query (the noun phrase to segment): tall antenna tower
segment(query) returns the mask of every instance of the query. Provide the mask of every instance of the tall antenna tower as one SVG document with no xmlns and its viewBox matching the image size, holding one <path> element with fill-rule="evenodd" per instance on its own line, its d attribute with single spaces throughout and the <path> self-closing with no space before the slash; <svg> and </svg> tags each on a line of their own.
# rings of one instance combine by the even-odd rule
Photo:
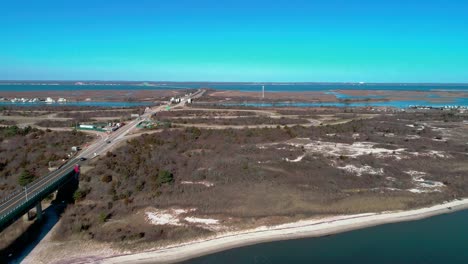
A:
<svg viewBox="0 0 468 264">
<path fill-rule="evenodd" d="M 265 86 L 262 86 L 262 97 L 264 100 L 265 96 Z"/>
</svg>

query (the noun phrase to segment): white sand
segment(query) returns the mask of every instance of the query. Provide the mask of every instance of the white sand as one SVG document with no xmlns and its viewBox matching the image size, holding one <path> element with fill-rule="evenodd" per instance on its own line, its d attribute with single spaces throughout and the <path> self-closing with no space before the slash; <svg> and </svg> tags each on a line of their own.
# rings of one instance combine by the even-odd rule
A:
<svg viewBox="0 0 468 264">
<path fill-rule="evenodd" d="M 440 192 L 443 187 L 445 187 L 445 186 L 442 182 L 434 181 L 427 180 L 422 177 L 427 175 L 427 172 L 423 172 L 411 170 L 409 171 L 405 171 L 405 173 L 409 174 L 412 178 L 412 180 L 416 187 L 408 190 L 409 191 L 413 193 L 423 193 L 436 192 Z"/>
<path fill-rule="evenodd" d="M 407 211 L 362 214 L 360 215 L 338 216 L 323 219 L 307 220 L 279 226 L 269 227 L 263 227 L 242 232 L 221 234 L 207 239 L 146 252 L 116 256 L 108 258 L 104 258 L 100 260 L 103 263 L 168 263 L 180 261 L 232 248 L 260 243 L 264 242 L 320 236 L 389 223 L 416 220 L 432 216 L 451 212 L 468 208 L 468 199 L 458 200 L 435 206 Z"/>
<path fill-rule="evenodd" d="M 196 209 L 162 209 L 164 210 L 152 208 L 145 212 L 145 213 L 147 221 L 155 225 L 167 225 L 180 226 L 184 225 L 180 222 L 180 215 L 196 211 Z"/>
<path fill-rule="evenodd" d="M 364 155 L 368 155 L 370 154 L 375 155 L 378 157 L 387 157 L 392 156 L 398 158 L 404 157 L 406 153 L 404 148 L 392 150 L 384 148 L 374 147 L 378 143 L 368 142 L 355 142 L 351 144 L 341 143 L 322 141 L 315 141 L 308 139 L 295 139 L 285 142 L 288 144 L 295 147 L 303 147 L 309 152 L 317 154 L 333 156 L 339 156 L 343 155 L 354 158 Z"/>
<path fill-rule="evenodd" d="M 302 155 L 295 159 L 291 160 L 287 158 L 284 159 L 288 162 L 296 163 L 302 161 L 302 159 L 307 155 L 303 154 L 305 155 Z"/>
<path fill-rule="evenodd" d="M 407 134 L 406 139 L 411 140 L 415 139 L 419 139 L 422 138 L 418 135 L 408 135 Z"/>
<path fill-rule="evenodd" d="M 164 209 L 148 208 L 145 213 L 146 219 L 150 224 L 165 226 L 163 225 L 180 226 L 195 226 L 209 230 L 216 231 L 220 231 L 226 228 L 225 226 L 220 224 L 219 220 L 210 218 L 204 218 L 192 216 L 183 216 L 188 213 L 193 213 L 197 211 L 197 208 L 187 209 L 176 209 L 172 208 L 168 209 Z"/>
<path fill-rule="evenodd" d="M 188 185 L 202 185 L 206 187 L 213 187 L 214 185 L 214 183 L 206 181 L 196 181 L 198 182 L 190 181 L 182 181 L 181 184 Z"/>
<path fill-rule="evenodd" d="M 171 212 L 164 210 L 165 211 L 155 212 L 146 212 L 146 216 L 148 221 L 153 224 L 156 225 L 171 225 L 180 226 L 181 224 L 179 221 L 178 216 L 179 214 L 175 212 Z"/>
<path fill-rule="evenodd" d="M 382 175 L 384 174 L 384 170 L 381 168 L 377 169 L 367 165 L 359 167 L 349 164 L 348 165 L 341 167 L 335 167 L 338 169 L 344 170 L 350 173 L 354 174 L 359 177 L 363 175 L 364 174 L 378 175 Z"/>
<path fill-rule="evenodd" d="M 219 220 L 213 219 L 202 218 L 192 217 L 185 217 L 184 220 L 191 223 L 197 223 L 209 225 L 215 225 L 219 224 Z"/>
<path fill-rule="evenodd" d="M 396 159 L 403 159 L 412 158 L 416 156 L 421 156 L 441 158 L 450 158 L 450 155 L 442 151 L 430 150 L 423 152 L 409 152 L 406 148 L 390 149 L 375 146 L 379 143 L 371 142 L 355 142 L 351 144 L 312 140 L 308 139 L 293 139 L 285 142 L 285 143 L 295 147 L 305 148 L 307 152 L 321 155 L 325 155 L 338 157 L 343 155 L 352 158 L 356 158 L 365 155 L 373 155 L 378 158 L 392 157 Z M 268 147 L 268 143 L 260 146 L 262 148 Z M 277 144 L 273 142 L 270 146 Z"/>
</svg>

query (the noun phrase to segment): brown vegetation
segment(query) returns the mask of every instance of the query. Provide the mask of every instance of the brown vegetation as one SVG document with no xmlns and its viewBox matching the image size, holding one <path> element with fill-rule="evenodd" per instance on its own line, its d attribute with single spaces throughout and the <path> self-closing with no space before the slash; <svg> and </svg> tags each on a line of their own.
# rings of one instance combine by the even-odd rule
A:
<svg viewBox="0 0 468 264">
<path fill-rule="evenodd" d="M 272 125 L 283 125 L 302 124 L 306 124 L 310 123 L 307 119 L 291 118 L 285 118 L 255 117 L 240 117 L 238 118 L 223 118 L 219 119 L 215 118 L 187 118 L 165 119 L 161 120 L 164 122 L 170 122 L 174 125 L 178 123 L 183 124 L 199 124 L 222 125 L 246 126 L 251 125 L 265 125 L 263 124 Z"/>
<path fill-rule="evenodd" d="M 88 119 L 84 118 L 86 119 L 80 119 L 60 120 L 47 119 L 34 123 L 38 126 L 47 128 L 58 127 L 64 128 L 65 127 L 69 127 L 67 128 L 74 127 L 81 123 L 87 123 L 96 121 L 97 120 Z"/>
<path fill-rule="evenodd" d="M 66 153 L 71 153 L 71 146 L 79 146 L 90 139 L 90 137 L 80 132 L 63 132 L 45 131 L 29 127 L 22 129 L 15 126 L 0 128 L 0 198 L 6 196 L 10 193 L 20 188 L 19 181 L 21 175 L 25 172 L 29 173 L 34 178 L 40 177 L 48 173 L 48 161 L 55 162 L 68 158 Z"/>
<path fill-rule="evenodd" d="M 6 125 L 10 126 L 12 125 L 16 125 L 17 122 L 13 120 L 4 120 L 0 119 L 0 125 Z"/>
<path fill-rule="evenodd" d="M 255 112 L 241 111 L 217 111 L 191 110 L 183 110 L 179 111 L 169 111 L 161 112 L 154 116 L 159 117 L 188 117 L 186 116 L 195 117 L 201 117 L 199 116 L 208 117 L 227 117 L 227 116 L 231 117 L 250 116 L 255 116 L 256 114 Z"/>
<path fill-rule="evenodd" d="M 78 119 L 87 119 L 99 117 L 119 117 L 130 118 L 131 113 L 132 114 L 142 114 L 144 111 L 144 109 L 133 109 L 129 110 L 107 111 L 74 111 L 62 112 L 58 114 L 57 113 L 57 117 L 71 118 Z"/>
<path fill-rule="evenodd" d="M 77 236 L 104 241 L 171 241 L 205 234 L 210 231 L 193 226 L 154 226 L 146 221 L 144 215 L 145 208 L 196 208 L 198 214 L 222 220 L 225 225 L 237 224 L 254 226 L 260 223 L 266 223 L 274 217 L 285 220 L 324 215 L 357 213 L 404 209 L 435 203 L 468 195 L 468 183 L 466 162 L 468 147 L 465 143 L 468 135 L 459 121 L 468 119 L 466 115 L 455 115 L 445 122 L 446 115 L 429 113 L 421 114 L 402 113 L 393 115 L 383 115 L 373 119 L 357 120 L 342 124 L 307 128 L 299 126 L 266 129 L 244 129 L 206 130 L 194 128 L 165 130 L 157 134 L 145 135 L 131 140 L 125 145 L 109 153 L 96 162 L 96 167 L 82 176 L 80 188 L 85 195 L 80 195 L 81 201 L 66 210 L 55 239 Z M 317 142 L 316 148 L 320 147 L 320 141 L 332 144 L 352 144 L 356 142 L 374 142 L 373 148 L 382 148 L 388 150 L 389 155 L 383 156 L 364 154 L 357 157 L 345 155 L 334 156 L 326 152 L 314 152 L 314 147 L 289 144 L 291 140 Z M 441 192 L 417 193 L 407 191 L 414 187 L 414 183 L 408 173 L 408 169 L 427 173 L 426 179 L 445 183 Z M 374 174 L 365 171 L 359 176 L 339 168 L 347 165 L 369 167 L 383 170 L 385 174 Z M 182 184 L 183 181 L 204 181 L 212 183 L 212 187 Z M 463 138 L 450 137 L 450 131 L 465 131 Z M 409 158 L 397 156 L 397 149 L 404 149 Z M 430 152 L 437 151 L 448 157 L 442 158 Z M 446 129 L 445 135 L 440 128 Z M 409 135 L 418 136 L 409 139 Z"/>
</svg>

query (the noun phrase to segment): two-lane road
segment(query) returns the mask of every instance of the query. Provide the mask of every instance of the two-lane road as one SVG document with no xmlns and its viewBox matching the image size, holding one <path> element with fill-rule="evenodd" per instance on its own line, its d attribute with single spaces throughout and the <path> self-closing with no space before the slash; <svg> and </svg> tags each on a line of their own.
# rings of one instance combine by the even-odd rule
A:
<svg viewBox="0 0 468 264">
<path fill-rule="evenodd" d="M 59 178 L 65 174 L 69 173 L 73 169 L 75 164 L 80 161 L 75 159 L 71 162 L 69 162 L 57 170 L 52 172 L 28 185 L 24 190 L 25 191 L 18 192 L 13 195 L 6 201 L 0 205 L 0 218 L 18 206 L 26 202 L 30 199 L 32 199 L 41 191 Z"/>
<path fill-rule="evenodd" d="M 80 158 L 84 158 L 88 159 L 106 152 L 116 144 L 129 133 L 143 120 L 152 116 L 153 114 L 163 110 L 169 105 L 160 105 L 162 106 L 155 107 L 143 114 L 139 120 L 134 120 L 112 133 L 107 137 L 101 138 L 78 154 L 78 155 L 75 159 L 71 160 L 58 169 L 35 181 L 27 186 L 24 191 L 18 192 L 5 199 L 0 205 L 0 220 L 4 218 L 15 211 L 17 208 L 36 196 L 46 188 L 55 183 L 74 169 L 75 164 L 80 164 L 81 162 Z M 174 106 L 176 107 L 185 105 L 186 101 L 190 98 L 198 98 L 204 94 L 205 90 L 198 90 L 196 93 L 182 98 L 182 102 Z"/>
</svg>

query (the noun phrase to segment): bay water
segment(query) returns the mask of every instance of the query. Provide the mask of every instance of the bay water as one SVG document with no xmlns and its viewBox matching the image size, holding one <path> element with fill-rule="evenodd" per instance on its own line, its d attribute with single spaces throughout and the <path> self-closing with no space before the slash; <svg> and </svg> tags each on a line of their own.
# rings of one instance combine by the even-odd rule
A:
<svg viewBox="0 0 468 264">
<path fill-rule="evenodd" d="M 416 221 L 389 224 L 323 237 L 273 242 L 233 249 L 205 256 L 184 262 L 184 264 L 209 264 L 222 263 L 226 264 L 243 263 L 249 264 L 266 263 L 274 264 L 293 263 L 328 263 L 341 264 L 356 263 L 363 264 L 380 263 L 384 264 L 407 263 L 415 264 L 420 263 L 448 263 L 453 264 L 458 263 L 463 264 L 468 263 L 468 210 L 453 213 Z"/>
</svg>

